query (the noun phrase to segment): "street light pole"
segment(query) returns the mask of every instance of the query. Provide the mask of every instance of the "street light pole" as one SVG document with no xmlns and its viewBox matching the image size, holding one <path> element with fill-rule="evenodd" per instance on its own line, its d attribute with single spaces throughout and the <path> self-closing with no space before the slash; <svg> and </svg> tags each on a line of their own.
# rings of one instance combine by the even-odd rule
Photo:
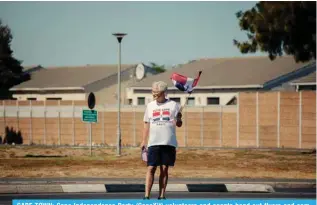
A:
<svg viewBox="0 0 317 205">
<path fill-rule="evenodd" d="M 115 36 L 117 38 L 119 45 L 119 50 L 118 54 L 119 56 L 118 71 L 118 75 L 117 73 L 118 78 L 117 95 L 118 112 L 117 115 L 117 156 L 120 156 L 121 154 L 121 131 L 120 122 L 121 118 L 120 114 L 121 110 L 121 98 L 120 100 L 121 94 L 121 42 L 124 36 L 128 34 L 122 33 L 114 33 L 113 36 Z"/>
</svg>

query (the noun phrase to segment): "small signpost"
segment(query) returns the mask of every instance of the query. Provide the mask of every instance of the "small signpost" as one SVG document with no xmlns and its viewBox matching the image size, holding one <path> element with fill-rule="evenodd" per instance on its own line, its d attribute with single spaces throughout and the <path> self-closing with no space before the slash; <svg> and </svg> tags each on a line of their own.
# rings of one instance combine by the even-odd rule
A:
<svg viewBox="0 0 317 205">
<path fill-rule="evenodd" d="M 95 106 L 95 95 L 92 93 L 90 93 L 88 97 L 88 106 L 90 110 L 86 109 L 87 110 L 82 110 L 82 121 L 88 123 L 89 123 L 89 129 L 90 147 L 90 156 L 92 156 L 92 123 L 97 123 L 98 121 L 98 112 L 99 111 L 93 110 Z"/>
</svg>

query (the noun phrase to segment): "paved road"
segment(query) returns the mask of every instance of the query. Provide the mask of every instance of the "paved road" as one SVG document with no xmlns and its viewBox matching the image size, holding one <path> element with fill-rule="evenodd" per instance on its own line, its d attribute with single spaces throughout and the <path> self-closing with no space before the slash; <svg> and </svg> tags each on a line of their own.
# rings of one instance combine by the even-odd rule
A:
<svg viewBox="0 0 317 205">
<path fill-rule="evenodd" d="M 312 188 L 275 188 L 275 193 L 245 193 L 223 192 L 168 192 L 166 196 L 170 199 L 218 199 L 243 198 L 256 199 L 254 198 L 263 199 L 278 198 L 301 199 L 316 199 L 316 189 Z M 132 192 L 128 193 L 126 192 L 124 193 L 48 193 L 26 194 L 0 194 L 0 205 L 11 205 L 13 199 L 77 199 L 142 199 L 144 193 L 140 192 Z M 158 193 L 153 191 L 152 196 L 154 200 L 156 196 L 157 198 Z"/>
</svg>

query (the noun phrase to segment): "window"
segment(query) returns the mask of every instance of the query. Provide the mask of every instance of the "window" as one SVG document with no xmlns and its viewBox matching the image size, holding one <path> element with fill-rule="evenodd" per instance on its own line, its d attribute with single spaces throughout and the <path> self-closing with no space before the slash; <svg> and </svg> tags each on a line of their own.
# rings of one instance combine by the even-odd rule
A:
<svg viewBox="0 0 317 205">
<path fill-rule="evenodd" d="M 187 105 L 195 105 L 195 98 L 194 97 L 190 97 L 186 99 L 189 99 L 187 101 Z"/>
<path fill-rule="evenodd" d="M 62 98 L 46 98 L 46 100 L 62 100 Z"/>
<path fill-rule="evenodd" d="M 238 98 L 234 97 L 225 105 L 237 105 L 237 99 Z"/>
<path fill-rule="evenodd" d="M 27 98 L 27 100 L 36 100 L 36 98 Z"/>
<path fill-rule="evenodd" d="M 145 97 L 138 97 L 138 105 L 145 105 Z"/>
<path fill-rule="evenodd" d="M 180 103 L 180 98 L 171 98 L 169 99 L 178 103 Z"/>
<path fill-rule="evenodd" d="M 219 97 L 208 97 L 207 100 L 207 104 L 210 105 L 219 105 L 220 103 Z"/>
<path fill-rule="evenodd" d="M 128 99 L 128 104 L 131 105 L 133 104 L 133 99 Z"/>
<path fill-rule="evenodd" d="M 316 85 L 308 85 L 304 86 L 306 85 L 301 86 L 301 84 L 298 88 L 298 91 L 305 90 L 316 90 Z"/>
</svg>

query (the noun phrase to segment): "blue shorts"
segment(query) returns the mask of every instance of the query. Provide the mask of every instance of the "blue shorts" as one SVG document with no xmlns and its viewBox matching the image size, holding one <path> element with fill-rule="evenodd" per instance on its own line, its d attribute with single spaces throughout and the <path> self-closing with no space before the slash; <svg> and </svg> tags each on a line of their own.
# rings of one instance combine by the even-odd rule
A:
<svg viewBox="0 0 317 205">
<path fill-rule="evenodd" d="M 148 147 L 148 156 L 147 165 L 150 166 L 158 166 L 162 165 L 169 166 L 174 166 L 176 159 L 176 148 L 172 146 L 166 145 L 155 145 L 157 146 L 152 146 Z"/>
</svg>

